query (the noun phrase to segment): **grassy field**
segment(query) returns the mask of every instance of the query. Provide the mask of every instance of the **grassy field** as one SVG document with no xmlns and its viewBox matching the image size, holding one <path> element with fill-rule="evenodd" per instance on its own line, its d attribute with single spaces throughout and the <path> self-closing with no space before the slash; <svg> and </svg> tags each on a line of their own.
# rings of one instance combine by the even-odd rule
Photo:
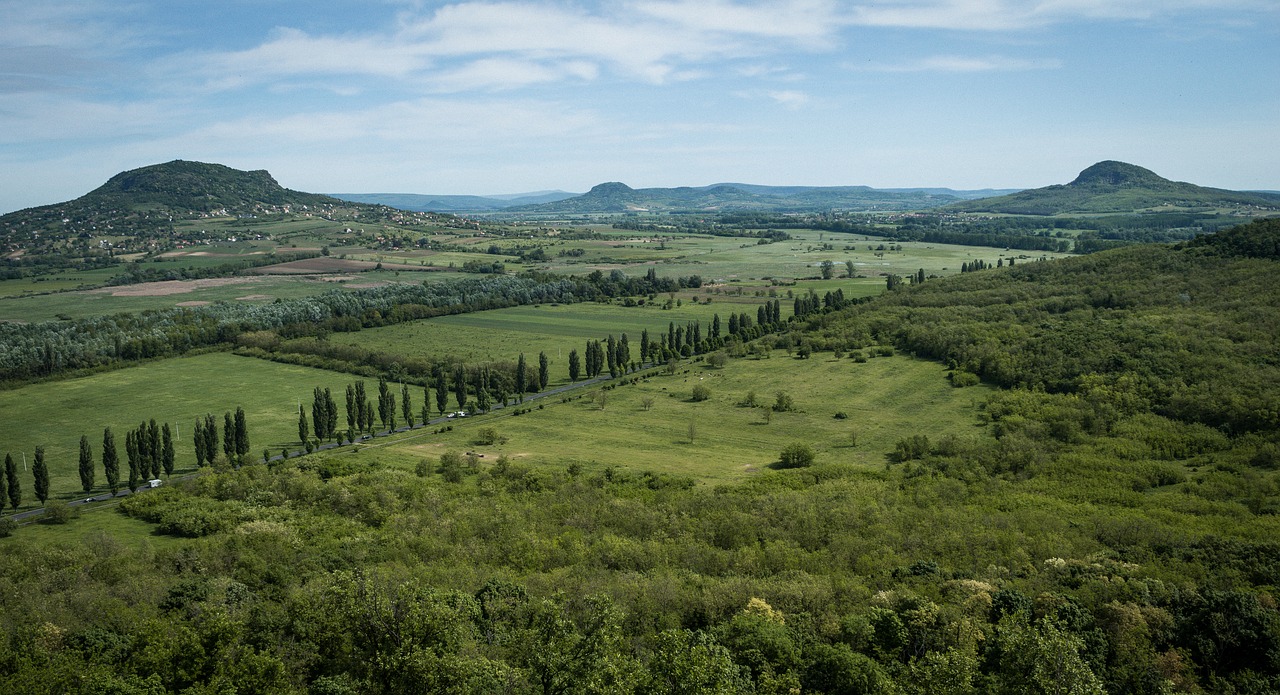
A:
<svg viewBox="0 0 1280 695">
<path fill-rule="evenodd" d="M 127 473 L 124 443 L 125 431 L 150 418 L 177 425 L 177 460 L 179 469 L 195 468 L 191 439 L 192 424 L 197 416 L 214 413 L 221 431 L 223 413 L 239 406 L 245 409 L 253 454 L 260 457 L 264 446 L 278 454 L 282 446 L 298 447 L 296 406 L 300 400 L 309 411 L 313 387 L 329 387 L 341 405 L 347 384 L 356 378 L 338 373 L 217 353 L 187 358 L 170 359 L 86 377 L 34 385 L 0 393 L 0 411 L 6 414 L 0 426 L 0 452 L 12 453 L 21 471 L 23 454 L 29 468 L 35 446 L 44 445 L 51 475 L 51 492 L 58 497 L 79 497 L 81 487 L 77 471 L 80 435 L 88 435 L 97 467 L 97 491 L 107 490 L 100 463 L 103 429 L 109 426 L 114 432 L 122 469 L 122 480 Z M 30 473 L 21 473 L 26 507 L 37 505 Z"/>
<path fill-rule="evenodd" d="M 373 350 L 415 357 L 453 356 L 466 361 L 515 360 L 522 351 L 535 365 L 538 352 L 545 352 L 552 361 L 552 384 L 567 381 L 568 353 L 576 348 L 582 355 L 587 340 L 627 333 L 633 355 L 638 356 L 641 332 L 647 329 L 655 342 L 659 331 L 665 332 L 670 321 L 681 327 L 692 321 L 701 321 L 705 331 L 715 314 L 719 314 L 726 331 L 729 313 L 747 312 L 755 319 L 756 310 L 766 299 L 749 295 L 737 297 L 713 296 L 710 304 L 703 303 L 707 295 L 699 293 L 700 303 L 684 300 L 680 306 L 667 310 L 655 305 L 625 307 L 619 304 L 582 303 L 567 305 L 538 305 L 447 316 L 350 333 L 332 334 L 330 342 L 356 345 Z M 784 306 L 784 316 L 789 315 L 791 306 Z"/>
<path fill-rule="evenodd" d="M 598 399 L 599 387 L 572 392 L 567 403 L 559 395 L 524 404 L 533 410 L 517 417 L 506 411 L 453 422 L 453 431 L 438 434 L 422 431 L 400 436 L 376 447 L 386 459 L 409 467 L 425 457 L 433 459 L 447 451 L 476 451 L 490 463 L 502 454 L 529 466 L 563 468 L 577 462 L 586 470 L 600 470 L 610 467 L 684 475 L 709 483 L 739 480 L 769 469 L 785 445 L 799 441 L 814 447 L 817 462 L 881 468 L 899 439 L 924 432 L 932 439 L 949 434 L 969 438 L 988 437 L 976 418 L 978 405 L 992 391 L 984 386 L 959 389 L 949 386 L 942 365 L 903 356 L 875 358 L 861 364 L 827 355 L 808 360 L 791 359 L 779 350 L 771 358 L 732 360 L 719 371 L 696 363 L 669 375 L 658 369 L 636 384 L 606 390 L 603 408 Z M 740 406 L 750 391 L 763 406 L 772 404 L 779 390 L 793 397 L 796 411 L 766 414 L 767 408 Z M 484 447 L 474 443 L 480 430 L 491 426 L 508 439 L 505 444 Z M 691 402 L 690 395 L 694 385 L 706 385 L 712 396 L 704 402 Z"/>
</svg>

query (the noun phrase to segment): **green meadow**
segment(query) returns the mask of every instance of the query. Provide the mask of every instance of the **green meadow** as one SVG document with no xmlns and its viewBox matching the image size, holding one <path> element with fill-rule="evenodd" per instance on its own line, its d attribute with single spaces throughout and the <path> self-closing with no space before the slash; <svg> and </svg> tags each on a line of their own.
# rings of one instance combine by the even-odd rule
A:
<svg viewBox="0 0 1280 695">
<path fill-rule="evenodd" d="M 184 471 L 195 467 L 191 438 L 195 417 L 213 413 L 221 431 L 223 413 L 244 407 L 253 455 L 259 458 L 264 447 L 278 455 L 282 447 L 298 448 L 296 407 L 300 401 L 309 411 L 313 387 L 329 387 L 339 403 L 343 402 L 346 385 L 357 378 L 345 374 L 218 353 L 168 359 L 90 376 L 32 385 L 0 392 L 0 412 L 6 414 L 0 426 L 0 451 L 12 454 L 21 469 L 24 454 L 29 469 L 35 446 L 44 446 L 50 471 L 52 497 L 72 498 L 81 495 L 78 465 L 80 435 L 88 435 L 97 469 L 97 493 L 108 489 L 101 468 L 103 429 L 112 428 L 121 462 L 122 484 L 126 479 L 125 432 L 152 418 L 176 426 L 177 468 Z M 37 505 L 28 473 L 22 476 L 25 508 Z"/>
<path fill-rule="evenodd" d="M 466 361 L 515 360 L 521 352 L 535 364 L 538 352 L 544 352 L 552 359 L 552 383 L 566 382 L 569 351 L 577 349 L 581 355 L 586 341 L 626 333 L 634 355 L 638 356 L 641 332 L 648 329 L 652 340 L 658 341 L 658 332 L 665 332 L 671 322 L 681 327 L 692 321 L 700 321 L 706 331 L 715 314 L 719 314 L 726 331 L 729 314 L 747 312 L 755 321 L 756 309 L 768 299 L 747 295 L 736 297 L 713 296 L 708 304 L 705 294 L 699 294 L 699 303 L 681 298 L 681 305 L 666 310 L 660 307 L 668 299 L 665 295 L 643 306 L 627 307 L 620 304 L 584 303 L 561 305 L 545 304 L 446 316 L 348 333 L 337 333 L 329 337 L 330 342 L 355 345 L 371 350 L 420 358 L 455 357 Z M 790 308 L 784 299 L 783 315 L 789 315 Z"/>
<path fill-rule="evenodd" d="M 615 381 L 616 387 L 604 389 L 598 386 L 553 395 L 483 416 L 451 421 L 452 431 L 437 433 L 420 430 L 376 445 L 406 467 L 449 451 L 477 451 L 488 463 L 503 455 L 523 464 L 560 470 L 574 463 L 591 472 L 611 467 L 688 476 L 709 483 L 733 482 L 768 470 L 788 443 L 803 442 L 814 448 L 817 462 L 883 469 L 898 440 L 924 432 L 932 439 L 949 435 L 978 441 L 990 437 L 978 419 L 978 406 L 992 391 L 987 387 L 953 388 L 946 378 L 946 370 L 938 363 L 901 356 L 873 358 L 863 363 L 829 356 L 800 361 L 776 350 L 768 359 L 732 359 L 720 370 L 697 363 L 681 366 L 674 375 L 659 369 Z M 489 447 L 476 443 L 480 430 L 493 427 L 507 441 Z M 769 410 L 780 390 L 793 398 L 794 412 L 774 412 Z M 692 402 L 692 388 L 700 385 L 711 391 L 708 400 Z M 752 392 L 759 407 L 743 405 Z"/>
</svg>

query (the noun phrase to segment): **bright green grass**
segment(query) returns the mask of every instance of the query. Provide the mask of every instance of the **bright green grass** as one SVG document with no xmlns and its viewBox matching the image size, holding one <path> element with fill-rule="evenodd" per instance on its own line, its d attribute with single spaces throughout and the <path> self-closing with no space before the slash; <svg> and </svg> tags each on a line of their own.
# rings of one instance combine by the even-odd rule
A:
<svg viewBox="0 0 1280 695">
<path fill-rule="evenodd" d="M 80 515 L 65 524 L 57 525 L 34 523 L 24 525 L 15 535 L 30 542 L 41 544 L 82 542 L 92 548 L 112 551 L 125 548 L 137 551 L 179 547 L 191 543 L 191 540 L 157 533 L 153 524 L 126 516 L 118 511 L 118 502 L 112 501 L 77 507 Z"/>
<path fill-rule="evenodd" d="M 405 464 L 448 451 L 477 451 L 490 461 L 504 454 L 519 462 L 560 469 L 575 461 L 590 471 L 612 467 L 678 474 L 713 483 L 737 480 L 766 470 L 789 442 L 805 442 L 815 449 L 817 463 L 883 467 L 898 440 L 921 433 L 933 440 L 947 434 L 974 439 L 988 436 L 977 420 L 977 405 L 991 392 L 987 386 L 954 389 L 945 378 L 946 370 L 938 363 L 906 357 L 875 358 L 861 364 L 848 359 L 835 360 L 827 353 L 812 360 L 795 360 L 778 351 L 769 359 L 731 360 L 722 371 L 697 366 L 683 367 L 673 377 L 657 372 L 646 381 L 605 391 L 605 408 L 583 395 L 600 389 L 572 392 L 568 404 L 555 395 L 524 405 L 534 410 L 516 417 L 501 410 L 491 415 L 452 421 L 453 431 L 436 435 L 424 431 L 398 437 L 382 448 L 400 453 Z M 737 406 L 751 390 L 762 404 L 772 404 L 778 390 L 792 395 L 798 412 L 774 413 L 765 425 L 764 409 Z M 509 440 L 504 445 L 482 447 L 473 443 L 480 428 L 492 427 Z M 702 403 L 689 402 L 692 387 L 699 384 L 709 387 L 712 398 Z M 851 433 L 857 433 L 857 444 L 851 447 Z M 645 399 L 652 399 L 651 409 L 645 410 Z M 848 419 L 833 417 L 842 410 Z M 690 443 L 690 424 L 696 430 Z"/>
<path fill-rule="evenodd" d="M 356 378 L 333 372 L 217 353 L 187 358 L 164 360 L 86 377 L 33 385 L 0 393 L 0 411 L 6 415 L 0 423 L 0 454 L 10 452 L 18 463 L 27 508 L 36 504 L 31 473 L 22 471 L 22 454 L 30 467 L 35 445 L 45 446 L 53 496 L 74 497 L 82 494 L 77 470 L 80 435 L 88 435 L 97 467 L 97 492 L 108 489 L 100 466 L 103 429 L 109 426 L 115 435 L 123 482 L 127 475 L 124 432 L 151 418 L 177 426 L 177 464 L 180 469 L 193 469 L 192 424 L 197 416 L 214 413 L 221 433 L 223 413 L 239 406 L 245 409 L 253 456 L 260 457 L 265 446 L 277 455 L 283 446 L 298 448 L 296 407 L 300 400 L 309 413 L 313 387 L 330 387 L 342 413 L 346 386 Z"/>
<path fill-rule="evenodd" d="M 455 357 L 466 361 L 515 360 L 522 351 L 534 366 L 539 352 L 545 352 L 551 360 L 551 382 L 556 383 L 567 381 L 568 354 L 575 349 L 583 356 L 586 341 L 627 334 L 633 357 L 638 358 L 642 330 L 648 329 L 654 342 L 672 321 L 679 327 L 697 319 L 707 331 L 715 313 L 721 316 L 722 330 L 727 331 L 729 313 L 748 312 L 754 321 L 757 309 L 766 299 L 746 296 L 739 298 L 714 297 L 711 304 L 686 302 L 668 311 L 656 306 L 627 307 L 617 304 L 582 303 L 566 305 L 539 305 L 454 315 L 329 336 L 331 342 L 357 345 L 371 350 L 422 358 Z M 789 313 L 791 307 L 785 306 L 784 315 Z"/>
</svg>

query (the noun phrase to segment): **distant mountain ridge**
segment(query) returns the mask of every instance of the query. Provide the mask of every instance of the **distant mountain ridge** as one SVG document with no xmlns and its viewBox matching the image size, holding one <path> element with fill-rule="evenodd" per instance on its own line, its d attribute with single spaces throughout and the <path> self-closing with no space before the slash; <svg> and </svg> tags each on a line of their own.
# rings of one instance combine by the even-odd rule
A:
<svg viewBox="0 0 1280 695">
<path fill-rule="evenodd" d="M 490 212 L 518 206 L 553 202 L 581 195 L 562 191 L 542 191 L 533 193 L 494 195 L 446 195 L 378 193 L 363 194 L 355 193 L 336 193 L 331 195 L 339 199 L 353 202 L 384 205 L 410 211 L 455 213 L 460 212 Z"/>
<path fill-rule="evenodd" d="M 734 183 L 722 183 L 699 187 L 653 188 L 636 189 L 619 182 L 605 182 L 597 185 L 583 195 L 554 202 L 509 208 L 506 212 L 528 214 L 568 214 L 654 212 L 812 212 L 834 210 L 910 210 L 937 207 L 958 201 L 958 196 L 921 190 L 903 191 L 886 191 L 863 186 L 822 187 L 818 186 L 769 186 Z"/>
<path fill-rule="evenodd" d="M 948 206 L 947 210 L 1029 215 L 1128 213 L 1158 208 L 1254 207 L 1268 209 L 1280 209 L 1280 195 L 1265 193 L 1231 191 L 1168 180 L 1145 168 L 1127 163 L 1107 160 L 1084 169 L 1071 183 L 1021 191 L 1008 195 L 956 203 Z"/>
</svg>

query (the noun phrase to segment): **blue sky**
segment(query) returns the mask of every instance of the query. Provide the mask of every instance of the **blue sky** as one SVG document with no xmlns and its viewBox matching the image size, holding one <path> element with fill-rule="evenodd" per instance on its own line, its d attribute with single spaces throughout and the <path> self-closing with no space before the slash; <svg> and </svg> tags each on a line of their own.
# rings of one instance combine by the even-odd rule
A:
<svg viewBox="0 0 1280 695">
<path fill-rule="evenodd" d="M 474 2 L 235 0 L 213 3 L 182 0 L 0 0 L 0 212 L 76 198 L 122 170 L 177 159 L 215 162 L 242 169 L 267 169 L 286 187 L 313 192 L 506 193 L 551 189 L 583 191 L 602 181 L 622 181 L 636 187 L 698 185 L 727 181 L 773 184 L 982 187 L 1032 187 L 1069 181 L 1081 169 L 1104 158 L 1132 162 L 1175 180 L 1235 189 L 1280 189 L 1280 3 L 1275 0 L 642 0 L 618 2 Z"/>
</svg>

